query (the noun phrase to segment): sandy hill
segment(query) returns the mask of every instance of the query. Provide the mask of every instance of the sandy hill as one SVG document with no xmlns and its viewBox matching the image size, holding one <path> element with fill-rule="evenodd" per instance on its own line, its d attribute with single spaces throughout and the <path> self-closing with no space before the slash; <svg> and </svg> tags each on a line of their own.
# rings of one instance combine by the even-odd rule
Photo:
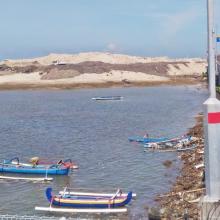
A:
<svg viewBox="0 0 220 220">
<path fill-rule="evenodd" d="M 107 53 L 95 52 L 87 52 L 89 53 L 69 54 L 56 54 L 52 53 L 47 56 L 36 58 L 30 59 L 8 60 L 1 62 L 1 64 L 6 64 L 10 66 L 14 66 L 25 65 L 32 63 L 38 63 L 42 65 L 50 65 L 54 63 L 76 64 L 78 63 L 90 61 L 94 62 L 98 61 L 106 63 L 115 64 L 124 64 L 145 63 L 150 63 L 155 62 L 153 63 L 162 62 L 202 62 L 206 61 L 200 58 L 194 58 L 188 59 L 190 58 L 176 59 L 171 59 L 167 57 L 156 57 L 154 58 L 150 57 L 128 56 L 130 55 L 116 54 Z"/>
<path fill-rule="evenodd" d="M 146 57 L 131 56 L 120 54 L 115 54 L 95 52 L 90 53 L 68 54 L 51 54 L 47 56 L 32 59 L 10 60 L 5 60 L 0 63 L 0 85 L 13 83 L 38 84 L 57 84 L 61 83 L 66 85 L 71 83 L 76 84 L 83 83 L 81 84 L 114 83 L 125 84 L 153 82 L 168 82 L 174 78 L 186 76 L 190 77 L 201 76 L 206 70 L 207 64 L 205 60 L 198 58 L 188 59 L 171 59 L 167 57 L 154 57 L 156 58 Z"/>
</svg>

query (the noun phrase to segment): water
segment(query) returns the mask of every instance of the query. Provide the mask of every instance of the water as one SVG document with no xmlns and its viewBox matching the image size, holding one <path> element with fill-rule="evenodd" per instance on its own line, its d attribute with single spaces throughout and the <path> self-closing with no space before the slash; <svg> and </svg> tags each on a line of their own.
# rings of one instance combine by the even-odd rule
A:
<svg viewBox="0 0 220 220">
<path fill-rule="evenodd" d="M 176 153 L 145 153 L 141 145 L 133 144 L 128 142 L 128 136 L 143 135 L 147 132 L 152 136 L 159 136 L 175 137 L 186 133 L 188 128 L 195 124 L 194 116 L 202 110 L 202 104 L 208 95 L 206 90 L 188 86 L 182 86 L 172 87 L 161 87 L 110 89 L 103 89 L 60 91 L 0 91 L 0 157 L 9 159 L 16 156 L 24 160 L 34 156 L 53 159 L 70 158 L 78 164 L 80 168 L 67 177 L 55 177 L 52 184 L 38 183 L 31 183 L 19 181 L 14 182 L 0 180 L 0 192 L 1 200 L 0 213 L 28 215 L 41 214 L 34 211 L 35 206 L 49 206 L 45 198 L 44 191 L 47 186 L 52 186 L 56 192 L 67 185 L 73 188 L 81 188 L 114 191 L 121 187 L 124 191 L 131 190 L 137 193 L 137 199 L 132 202 L 128 214 L 112 215 L 113 219 L 146 219 L 146 207 L 153 204 L 153 200 L 156 194 L 167 191 L 176 177 L 180 163 Z M 125 96 L 123 101 L 97 101 L 91 100 L 92 96 L 119 95 Z M 73 215 L 75 217 L 109 219 L 109 216 Z M 173 166 L 167 170 L 162 163 L 166 160 L 173 160 Z"/>
</svg>

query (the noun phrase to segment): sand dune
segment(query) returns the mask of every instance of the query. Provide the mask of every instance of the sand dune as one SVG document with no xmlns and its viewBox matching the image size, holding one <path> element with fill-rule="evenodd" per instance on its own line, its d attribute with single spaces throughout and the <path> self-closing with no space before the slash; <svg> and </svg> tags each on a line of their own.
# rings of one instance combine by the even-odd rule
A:
<svg viewBox="0 0 220 220">
<path fill-rule="evenodd" d="M 49 65 L 56 61 L 60 62 L 61 63 L 70 63 L 74 64 L 89 61 L 100 61 L 105 63 L 118 64 L 144 63 L 161 62 L 204 62 L 206 61 L 200 58 L 191 58 L 175 59 L 171 59 L 167 57 L 146 57 L 132 56 L 121 54 L 102 53 L 100 52 L 87 52 L 89 53 L 69 54 L 56 54 L 52 53 L 47 56 L 36 58 L 31 59 L 27 59 L 9 60 L 1 62 L 1 64 L 4 63 L 11 66 L 16 65 L 27 65 L 27 63 L 31 63 L 36 62 L 40 63 L 42 65 Z"/>
<path fill-rule="evenodd" d="M 71 54 L 51 54 L 47 56 L 33 59 L 13 60 L 5 60 L 0 63 L 0 83 L 1 85 L 13 83 L 16 84 L 34 84 L 39 85 L 54 84 L 85 84 L 128 83 L 163 82 L 171 81 L 173 76 L 177 77 L 182 76 L 198 76 L 205 72 L 207 64 L 205 60 L 199 58 L 189 59 L 172 59 L 165 57 L 155 57 L 157 58 L 130 56 L 119 54 L 102 53 L 96 52 L 92 52 L 90 53 L 84 53 L 69 55 Z"/>
</svg>

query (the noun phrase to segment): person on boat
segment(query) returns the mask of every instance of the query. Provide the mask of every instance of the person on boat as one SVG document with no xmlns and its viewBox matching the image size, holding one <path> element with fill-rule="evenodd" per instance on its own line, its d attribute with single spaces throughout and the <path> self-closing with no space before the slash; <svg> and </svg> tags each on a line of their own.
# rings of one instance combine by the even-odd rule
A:
<svg viewBox="0 0 220 220">
<path fill-rule="evenodd" d="M 36 167 L 39 163 L 39 157 L 34 157 L 30 159 L 30 163 L 34 166 L 32 167 Z"/>
<path fill-rule="evenodd" d="M 149 134 L 147 133 L 145 133 L 144 138 L 149 138 Z"/>
</svg>

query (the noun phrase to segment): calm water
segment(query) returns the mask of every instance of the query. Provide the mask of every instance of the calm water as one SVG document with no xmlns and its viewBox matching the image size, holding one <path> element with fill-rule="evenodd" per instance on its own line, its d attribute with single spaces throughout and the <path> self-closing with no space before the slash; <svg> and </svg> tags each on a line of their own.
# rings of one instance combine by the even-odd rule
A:
<svg viewBox="0 0 220 220">
<path fill-rule="evenodd" d="M 131 190 L 137 193 L 137 199 L 133 201 L 128 214 L 124 215 L 113 215 L 112 218 L 121 219 L 146 219 L 146 207 L 152 205 L 154 196 L 159 193 L 167 191 L 176 176 L 179 165 L 176 153 L 145 153 L 142 146 L 128 142 L 128 136 L 142 135 L 147 132 L 152 136 L 162 136 L 175 137 L 183 134 L 195 123 L 194 116 L 202 110 L 202 104 L 208 95 L 206 90 L 186 86 L 170 87 L 161 87 L 110 89 L 59 91 L 0 91 L 0 158 L 11 158 L 17 156 L 24 160 L 34 156 L 53 159 L 72 158 L 81 168 L 67 177 L 56 177 L 52 184 L 0 181 L 0 193 L 1 199 L 0 214 L 26 214 L 30 215 L 39 214 L 34 211 L 34 206 L 48 206 L 44 193 L 45 188 L 50 185 L 57 191 L 67 185 L 73 188 L 81 188 L 116 191 L 118 187 L 125 191 Z M 92 96 L 119 95 L 125 96 L 123 101 L 107 101 L 99 102 L 91 100 Z M 173 167 L 168 169 L 161 164 L 166 160 L 173 160 Z M 95 218 L 108 219 L 112 216 L 93 216 Z M 87 215 L 74 215 L 74 217 L 91 218 Z"/>
</svg>

